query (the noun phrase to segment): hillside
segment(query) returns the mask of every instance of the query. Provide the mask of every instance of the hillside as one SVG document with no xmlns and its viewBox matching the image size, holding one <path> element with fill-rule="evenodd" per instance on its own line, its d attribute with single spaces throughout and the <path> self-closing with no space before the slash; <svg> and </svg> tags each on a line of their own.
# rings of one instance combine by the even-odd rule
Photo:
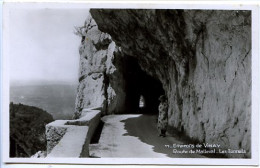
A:
<svg viewBox="0 0 260 168">
<path fill-rule="evenodd" d="M 45 125 L 53 121 L 53 119 L 52 115 L 41 109 L 33 106 L 31 106 L 20 104 L 13 104 L 11 101 L 10 106 L 10 157 L 29 157 L 39 151 L 47 150 L 46 149 L 45 128 Z"/>
</svg>

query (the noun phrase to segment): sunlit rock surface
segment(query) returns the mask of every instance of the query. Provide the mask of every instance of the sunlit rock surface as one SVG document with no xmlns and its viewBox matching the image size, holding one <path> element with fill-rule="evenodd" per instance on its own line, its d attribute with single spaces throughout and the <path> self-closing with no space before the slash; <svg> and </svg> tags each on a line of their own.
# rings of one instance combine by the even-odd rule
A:
<svg viewBox="0 0 260 168">
<path fill-rule="evenodd" d="M 119 113 L 124 111 L 124 103 L 125 99 L 124 86 L 125 84 L 123 80 L 122 71 L 122 60 L 120 56 L 116 57 L 114 56 L 120 53 L 119 49 L 112 40 L 110 36 L 106 33 L 100 32 L 94 20 L 89 16 L 83 27 L 79 30 L 82 37 L 82 41 L 81 45 L 79 49 L 80 57 L 79 84 L 78 88 L 78 92 L 76 100 L 76 112 L 73 118 L 79 118 L 81 110 L 85 108 L 98 106 L 103 108 L 103 110 L 106 114 L 113 113 Z"/>
<path fill-rule="evenodd" d="M 76 102 L 76 115 L 85 107 L 102 105 L 104 114 L 124 112 L 125 98 L 125 83 L 123 74 L 124 68 L 124 61 L 125 56 L 135 57 L 142 70 L 156 79 L 160 80 L 167 95 L 169 103 L 168 116 L 169 116 L 168 125 L 197 141 L 220 144 L 222 149 L 247 149 L 247 154 L 230 154 L 229 157 L 250 157 L 251 153 L 251 59 L 251 15 L 250 11 L 172 10 L 107 10 L 91 9 L 90 12 L 93 18 L 89 17 L 81 30 L 82 38 L 82 44 L 80 48 L 80 72 L 78 94 Z"/>
</svg>

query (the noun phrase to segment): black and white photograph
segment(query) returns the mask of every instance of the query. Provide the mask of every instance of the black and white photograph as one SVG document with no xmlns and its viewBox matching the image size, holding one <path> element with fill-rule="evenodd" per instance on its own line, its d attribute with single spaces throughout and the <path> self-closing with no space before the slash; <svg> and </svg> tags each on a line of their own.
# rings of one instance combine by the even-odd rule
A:
<svg viewBox="0 0 260 168">
<path fill-rule="evenodd" d="M 91 164 L 201 164 L 257 165 L 258 161 L 258 135 L 259 105 L 255 91 L 259 88 L 259 78 L 254 71 L 259 70 L 258 35 L 258 7 L 251 5 L 220 5 L 216 6 L 204 5 L 136 5 L 132 4 L 114 5 L 55 3 L 4 3 L 3 28 L 4 35 L 3 56 L 3 86 L 4 162 L 11 163 L 58 163 Z"/>
</svg>

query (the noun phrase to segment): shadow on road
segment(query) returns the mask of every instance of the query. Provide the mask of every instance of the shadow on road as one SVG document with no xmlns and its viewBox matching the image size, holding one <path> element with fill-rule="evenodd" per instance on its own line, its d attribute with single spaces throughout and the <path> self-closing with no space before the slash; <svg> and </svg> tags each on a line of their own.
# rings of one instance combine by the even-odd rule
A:
<svg viewBox="0 0 260 168">
<path fill-rule="evenodd" d="M 140 115 L 140 117 L 131 118 L 124 120 L 120 121 L 124 123 L 125 123 L 125 130 L 128 132 L 123 136 L 132 136 L 136 137 L 144 143 L 148 144 L 153 146 L 153 151 L 159 153 L 165 154 L 169 157 L 185 157 L 185 155 L 183 154 L 176 156 L 177 155 L 172 153 L 172 149 L 166 148 L 165 145 L 172 145 L 172 142 L 168 140 L 168 138 L 159 137 L 158 134 L 156 126 L 156 122 L 157 120 L 156 115 Z"/>
<path fill-rule="evenodd" d="M 138 117 L 130 118 L 120 121 L 125 124 L 125 130 L 128 132 L 123 136 L 133 136 L 138 138 L 142 142 L 153 146 L 153 151 L 159 153 L 165 154 L 169 157 L 178 158 L 203 158 L 207 157 L 212 158 L 226 158 L 226 156 L 219 154 L 202 154 L 204 155 L 185 153 L 173 153 L 173 148 L 167 148 L 166 145 L 168 145 L 172 147 L 173 144 L 194 144 L 195 142 L 191 140 L 189 140 L 186 136 L 182 136 L 175 133 L 173 136 L 168 134 L 165 138 L 161 137 L 158 136 L 157 123 L 157 116 L 155 115 L 148 115 L 144 114 L 146 115 L 141 115 Z M 184 150 L 189 151 L 191 148 L 182 149 L 178 148 L 174 148 L 180 151 Z"/>
</svg>

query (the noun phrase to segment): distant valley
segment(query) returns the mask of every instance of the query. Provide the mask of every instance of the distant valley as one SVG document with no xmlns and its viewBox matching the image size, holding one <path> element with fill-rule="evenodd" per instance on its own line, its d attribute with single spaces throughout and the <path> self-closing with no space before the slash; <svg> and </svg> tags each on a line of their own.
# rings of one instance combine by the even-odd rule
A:
<svg viewBox="0 0 260 168">
<path fill-rule="evenodd" d="M 75 104 L 75 100 L 77 92 L 77 85 L 63 84 L 45 84 L 47 85 L 41 84 L 37 84 L 39 85 L 11 85 L 10 88 L 10 102 L 12 102 L 16 104 L 21 103 L 26 105 L 38 107 L 46 111 L 52 115 L 54 119 L 71 119 L 72 116 L 74 112 Z"/>
</svg>

